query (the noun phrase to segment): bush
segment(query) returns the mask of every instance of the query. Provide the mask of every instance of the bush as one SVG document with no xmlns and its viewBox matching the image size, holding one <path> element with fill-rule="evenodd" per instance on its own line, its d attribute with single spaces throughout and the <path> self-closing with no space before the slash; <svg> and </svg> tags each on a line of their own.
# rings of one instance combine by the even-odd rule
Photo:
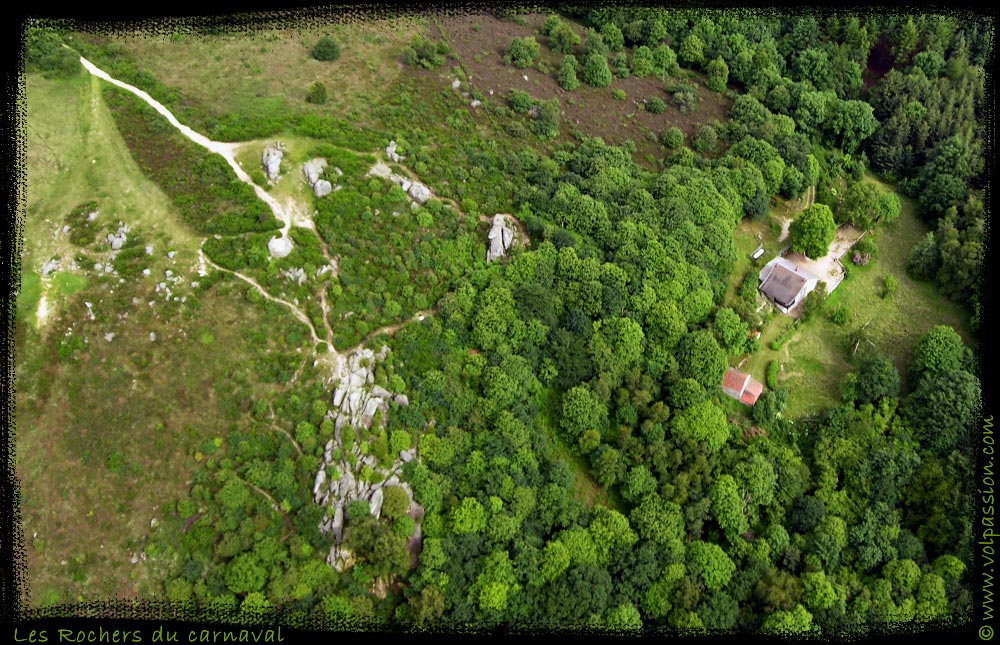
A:
<svg viewBox="0 0 1000 645">
<path fill-rule="evenodd" d="M 704 153 L 710 151 L 715 148 L 718 138 L 715 129 L 709 125 L 704 125 L 699 130 L 692 143 L 693 148 L 700 153 Z"/>
<path fill-rule="evenodd" d="M 97 211 L 98 205 L 96 201 L 91 201 L 77 206 L 70 213 L 65 216 L 64 221 L 69 228 L 69 239 L 71 243 L 77 246 L 85 246 L 93 242 L 97 229 L 96 225 L 88 217 L 90 213 Z"/>
<path fill-rule="evenodd" d="M 825 282 L 819 281 L 816 286 L 806 297 L 802 305 L 801 321 L 807 322 L 823 309 L 827 297 L 826 286 Z"/>
<path fill-rule="evenodd" d="M 679 66 L 675 52 L 667 45 L 663 44 L 656 47 L 652 52 L 653 64 L 653 70 L 656 74 L 674 76 L 679 72 Z"/>
<path fill-rule="evenodd" d="M 624 79 L 630 77 L 630 72 L 628 56 L 623 52 L 617 54 L 612 58 L 611 67 L 616 78 Z"/>
<path fill-rule="evenodd" d="M 612 52 L 620 51 L 624 46 L 624 38 L 622 32 L 614 22 L 608 22 L 601 26 L 600 32 L 603 41 Z"/>
<path fill-rule="evenodd" d="M 682 112 L 686 113 L 696 110 L 699 100 L 697 89 L 692 85 L 685 83 L 676 85 L 672 92 L 672 98 L 674 102 Z"/>
<path fill-rule="evenodd" d="M 581 80 L 588 85 L 595 87 L 607 87 L 612 82 L 612 74 L 605 56 L 599 53 L 590 53 L 585 60 L 581 76 Z"/>
<path fill-rule="evenodd" d="M 661 135 L 660 140 L 661 144 L 672 149 L 677 149 L 684 145 L 684 133 L 677 127 L 671 127 Z"/>
<path fill-rule="evenodd" d="M 562 22 L 558 15 L 550 14 L 546 19 L 541 28 L 542 35 L 549 36 L 556 27 L 563 23 Z"/>
<path fill-rule="evenodd" d="M 532 129 L 535 134 L 544 139 L 548 139 L 557 137 L 559 133 L 558 129 L 560 113 L 560 106 L 557 99 L 541 102 L 539 109 L 539 114 L 532 124 Z"/>
<path fill-rule="evenodd" d="M 522 69 L 530 67 L 537 61 L 540 55 L 540 46 L 533 36 L 522 38 L 513 38 L 507 47 L 503 59 L 505 63 Z"/>
<path fill-rule="evenodd" d="M 771 341 L 770 348 L 774 351 L 779 350 L 783 344 L 789 340 L 796 331 L 799 325 L 799 320 L 791 320 L 784 331 Z"/>
<path fill-rule="evenodd" d="M 506 123 L 504 126 L 504 132 L 513 138 L 519 138 L 523 137 L 527 134 L 527 130 L 521 121 L 512 121 Z"/>
<path fill-rule="evenodd" d="M 648 112 L 655 114 L 660 114 L 666 109 L 666 105 L 664 101 L 656 96 L 645 101 L 645 107 Z"/>
<path fill-rule="evenodd" d="M 885 299 L 891 297 L 896 293 L 898 286 L 897 280 L 891 275 L 887 275 L 884 280 L 882 298 Z"/>
<path fill-rule="evenodd" d="M 309 103 L 320 105 L 325 103 L 327 101 L 328 95 L 327 89 L 323 83 L 319 81 L 315 81 L 310 87 L 305 99 Z"/>
<path fill-rule="evenodd" d="M 569 55 L 580 42 L 580 38 L 567 23 L 560 23 L 548 33 L 550 49 L 555 52 Z"/>
<path fill-rule="evenodd" d="M 25 59 L 29 68 L 33 68 L 46 73 L 47 76 L 64 77 L 69 77 L 79 74 L 81 68 L 78 55 L 72 50 L 65 48 L 61 37 L 53 29 L 32 27 L 25 32 Z"/>
<path fill-rule="evenodd" d="M 710 90 L 721 93 L 725 91 L 729 75 L 729 69 L 725 62 L 720 56 L 708 63 L 707 69 L 708 77 L 706 85 Z"/>
<path fill-rule="evenodd" d="M 509 93 L 507 99 L 508 103 L 513 110 L 517 113 L 523 114 L 528 112 L 535 103 L 534 99 L 527 93 L 513 88 Z"/>
<path fill-rule="evenodd" d="M 621 89 L 614 89 L 611 94 L 612 99 L 622 101 L 626 99 L 626 93 Z"/>
<path fill-rule="evenodd" d="M 631 72 L 633 76 L 640 77 L 645 77 L 651 75 L 654 71 L 654 61 L 652 51 L 644 45 L 637 48 L 633 51 L 631 65 Z"/>
<path fill-rule="evenodd" d="M 579 86 L 579 81 L 577 75 L 577 70 L 578 64 L 574 55 L 566 55 L 561 62 L 558 74 L 558 82 L 561 88 L 567 91 L 571 91 L 575 89 Z"/>
<path fill-rule="evenodd" d="M 336 61 L 340 56 L 340 49 L 338 44 L 329 37 L 324 36 L 315 44 L 312 50 L 312 57 L 317 60 L 322 61 Z"/>
<path fill-rule="evenodd" d="M 856 242 L 852 250 L 873 258 L 877 252 L 877 246 L 872 237 L 868 235 Z"/>
<path fill-rule="evenodd" d="M 846 305 L 841 305 L 830 312 L 830 317 L 831 321 L 838 325 L 842 326 L 846 324 L 850 321 L 851 316 L 849 307 Z"/>
<path fill-rule="evenodd" d="M 769 389 L 774 390 L 777 386 L 777 377 L 779 372 L 780 366 L 777 361 L 770 361 L 767 367 L 765 377 L 765 383 Z"/>
<path fill-rule="evenodd" d="M 410 45 L 403 50 L 403 63 L 413 66 L 418 65 L 429 70 L 437 69 L 445 63 L 445 58 L 449 53 L 449 49 L 445 41 L 435 41 L 423 38 L 418 35 L 413 38 Z"/>
<path fill-rule="evenodd" d="M 589 29 L 586 33 L 584 43 L 582 49 L 582 53 L 586 56 L 593 54 L 599 54 L 603 57 L 611 51 L 601 35 L 593 29 Z"/>
</svg>

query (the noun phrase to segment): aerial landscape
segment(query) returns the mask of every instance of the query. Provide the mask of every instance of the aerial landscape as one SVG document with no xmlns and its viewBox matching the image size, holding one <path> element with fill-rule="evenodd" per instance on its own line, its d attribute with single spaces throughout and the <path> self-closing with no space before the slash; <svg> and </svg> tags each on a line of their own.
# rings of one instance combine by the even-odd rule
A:
<svg viewBox="0 0 1000 645">
<path fill-rule="evenodd" d="M 980 14 L 731 10 L 559 4 L 551 6 L 247 15 L 114 25 L 52 20 L 24 24 L 21 97 L 24 176 L 16 230 L 11 327 L 15 387 L 11 449 L 19 521 L 14 542 L 26 576 L 19 599 L 25 610 L 66 615 L 93 601 L 151 601 L 160 616 L 361 631 L 447 631 L 782 634 L 834 638 L 895 626 L 902 631 L 973 625 L 983 606 L 980 535 L 992 524 L 992 480 L 977 467 L 984 418 L 980 339 L 990 320 L 984 297 L 994 23 Z"/>
</svg>

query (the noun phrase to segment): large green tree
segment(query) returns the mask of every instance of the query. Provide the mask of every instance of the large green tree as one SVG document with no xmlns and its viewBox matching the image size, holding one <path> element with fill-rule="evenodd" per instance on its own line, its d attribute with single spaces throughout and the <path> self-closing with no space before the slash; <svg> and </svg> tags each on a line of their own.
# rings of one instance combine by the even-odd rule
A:
<svg viewBox="0 0 1000 645">
<path fill-rule="evenodd" d="M 812 258 L 818 258 L 825 255 L 836 234 L 836 225 L 830 208 L 823 203 L 816 203 L 803 211 L 792 223 L 789 230 L 793 250 Z"/>
<path fill-rule="evenodd" d="M 677 350 L 677 358 L 680 376 L 684 378 L 692 378 L 702 384 L 706 389 L 713 390 L 720 386 L 726 366 L 726 356 L 724 351 L 719 345 L 712 333 L 706 330 L 701 330 L 686 334 L 680 338 Z"/>
</svg>

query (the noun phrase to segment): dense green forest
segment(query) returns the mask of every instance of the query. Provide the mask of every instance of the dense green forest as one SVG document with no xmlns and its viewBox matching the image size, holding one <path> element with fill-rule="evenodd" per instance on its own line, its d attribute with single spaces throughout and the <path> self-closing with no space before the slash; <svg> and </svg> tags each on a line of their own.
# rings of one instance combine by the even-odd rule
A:
<svg viewBox="0 0 1000 645">
<path fill-rule="evenodd" d="M 282 386 L 242 406 L 239 424 L 200 445 L 188 494 L 171 504 L 145 548 L 161 577 L 160 597 L 245 619 L 281 606 L 288 621 L 321 619 L 333 628 L 474 628 L 796 632 L 835 637 L 888 622 L 967 621 L 972 603 L 973 434 L 983 393 L 969 331 L 934 323 L 894 356 L 864 336 L 863 311 L 843 355 L 850 367 L 831 395 L 837 402 L 794 418 L 785 413 L 790 394 L 769 366 L 766 389 L 752 408 L 742 407 L 719 390 L 726 368 L 762 350 L 756 330 L 785 323 L 760 306 L 755 265 L 748 267 L 734 235 L 742 222 L 766 222 L 773 208 L 812 193 L 815 201 L 791 226 L 791 248 L 822 256 L 839 223 L 874 232 L 854 249 L 877 264 L 892 237 L 873 238 L 912 201 L 928 231 L 907 254 L 907 274 L 964 309 L 972 334 L 982 325 L 982 271 L 987 213 L 985 71 L 993 61 L 993 27 L 982 21 L 932 14 L 803 14 L 563 7 L 530 36 L 511 38 L 494 64 L 543 74 L 562 94 L 546 99 L 521 90 L 494 96 L 473 88 L 478 114 L 454 93 L 431 87 L 438 69 L 464 64 L 439 30 L 414 38 L 399 59 L 410 71 L 358 131 L 334 114 L 215 114 L 159 82 L 125 51 L 93 35 L 75 34 L 75 46 L 114 76 L 144 88 L 214 139 L 245 140 L 293 134 L 318 140 L 310 155 L 336 160 L 344 189 L 313 203 L 315 231 L 296 230 L 293 256 L 268 259 L 266 242 L 278 224 L 218 158 L 187 143 L 141 102 L 116 89 L 103 92 L 118 129 L 142 171 L 168 195 L 186 224 L 207 237 L 206 256 L 305 306 L 316 330 L 328 322 L 318 303 L 334 302 L 333 346 L 388 347 L 374 381 L 409 398 L 370 427 L 333 426 L 333 390 L 318 366 L 289 351 L 256 359 L 261 380 Z M 630 139 L 615 144 L 560 117 L 560 106 L 599 87 L 608 97 L 627 78 L 655 80 L 660 92 L 635 103 L 651 114 L 695 114 L 713 92 L 729 101 L 725 119 L 652 133 L 647 160 Z M 353 557 L 330 566 L 331 537 L 319 528 L 333 513 L 314 501 L 313 479 L 342 476 L 327 467 L 333 445 L 389 467 L 398 453 L 417 449 L 400 472 L 422 514 L 390 485 L 379 514 L 357 499 L 345 508 L 343 546 Z M 396 140 L 410 170 L 436 192 L 428 204 L 410 209 L 405 194 L 366 174 L 374 151 Z M 510 212 L 530 239 L 501 262 L 485 263 L 485 216 Z M 278 272 L 298 265 L 313 274 L 328 252 L 341 257 L 340 276 L 296 287 Z M 848 313 L 824 302 L 819 289 L 786 334 Z M 40 37 L 27 61 L 45 74 L 66 74 L 52 44 Z M 371 331 L 431 309 L 433 314 L 371 338 Z M 523 26 L 526 15 L 511 9 L 485 19 Z M 218 272 L 202 280 L 203 293 L 232 281 Z M 896 278 L 887 275 L 881 299 L 896 298 Z M 849 291 L 857 268 L 851 264 L 840 290 Z M 246 307 L 266 307 L 248 293 Z"/>
</svg>

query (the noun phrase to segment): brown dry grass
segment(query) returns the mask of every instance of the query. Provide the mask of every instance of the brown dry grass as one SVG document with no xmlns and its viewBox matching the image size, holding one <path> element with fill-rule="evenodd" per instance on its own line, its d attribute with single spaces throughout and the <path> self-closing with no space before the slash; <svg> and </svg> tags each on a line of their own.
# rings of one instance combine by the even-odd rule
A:
<svg viewBox="0 0 1000 645">
<path fill-rule="evenodd" d="M 558 99 L 562 110 L 560 129 L 565 137 L 574 130 L 590 136 L 599 136 L 608 143 L 618 145 L 630 140 L 636 144 L 635 160 L 648 163 L 647 157 L 662 158 L 666 151 L 655 138 L 672 126 L 680 128 L 689 142 L 702 124 L 725 120 L 732 103 L 729 98 L 706 89 L 701 75 L 682 70 L 681 76 L 689 74 L 696 84 L 700 99 L 697 110 L 691 113 L 683 113 L 671 103 L 662 80 L 655 77 L 616 79 L 606 88 L 589 87 L 583 83 L 570 93 L 558 86 L 556 75 L 563 55 L 549 50 L 547 38 L 539 32 L 548 14 L 524 15 L 525 25 L 487 15 L 441 16 L 434 19 L 431 35 L 445 38 L 452 49 L 452 54 L 461 62 L 472 85 L 493 101 L 502 103 L 510 89 L 519 89 L 540 100 Z M 541 61 L 551 70 L 544 74 L 536 68 L 522 69 L 503 64 L 503 52 L 513 38 L 532 36 L 541 44 Z M 645 99 L 659 97 L 667 103 L 667 109 L 661 114 L 650 114 L 642 105 Z M 627 98 L 623 101 L 611 99 L 611 92 L 616 89 L 624 90 Z M 584 27 L 564 19 L 576 30 L 583 41 Z M 577 46 L 577 59 L 582 63 Z"/>
</svg>

